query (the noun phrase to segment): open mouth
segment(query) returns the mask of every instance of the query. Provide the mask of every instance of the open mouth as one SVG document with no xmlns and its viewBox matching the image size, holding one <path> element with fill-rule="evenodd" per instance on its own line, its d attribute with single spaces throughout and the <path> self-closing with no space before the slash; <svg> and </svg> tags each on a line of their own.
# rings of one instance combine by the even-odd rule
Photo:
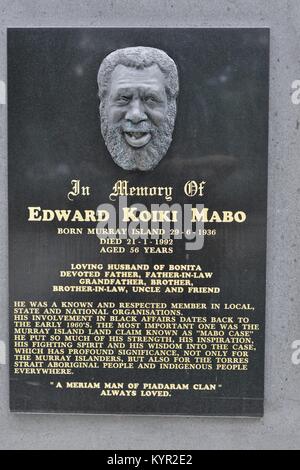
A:
<svg viewBox="0 0 300 470">
<path fill-rule="evenodd" d="M 126 138 L 127 143 L 133 147 L 142 147 L 144 146 L 150 141 L 151 137 L 151 133 L 149 132 L 124 132 L 125 140 Z"/>
</svg>

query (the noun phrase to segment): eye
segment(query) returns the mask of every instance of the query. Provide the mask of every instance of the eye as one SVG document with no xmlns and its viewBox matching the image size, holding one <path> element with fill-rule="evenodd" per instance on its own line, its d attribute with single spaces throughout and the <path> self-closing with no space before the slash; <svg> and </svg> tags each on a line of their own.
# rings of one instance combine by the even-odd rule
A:
<svg viewBox="0 0 300 470">
<path fill-rule="evenodd" d="M 117 100 L 118 103 L 121 104 L 126 104 L 130 101 L 130 97 L 125 95 L 121 95 L 123 96 L 119 96 Z"/>
<path fill-rule="evenodd" d="M 152 104 L 157 102 L 158 101 L 156 97 L 152 95 L 147 95 L 149 96 L 145 96 L 144 101 L 149 104 Z"/>
</svg>

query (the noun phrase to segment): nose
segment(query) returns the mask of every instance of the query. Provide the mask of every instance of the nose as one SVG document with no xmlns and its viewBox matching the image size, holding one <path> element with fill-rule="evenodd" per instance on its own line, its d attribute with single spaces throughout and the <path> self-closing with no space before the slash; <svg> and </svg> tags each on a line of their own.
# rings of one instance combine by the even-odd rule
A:
<svg viewBox="0 0 300 470">
<path fill-rule="evenodd" d="M 125 116 L 125 119 L 131 121 L 131 122 L 136 124 L 143 121 L 147 120 L 147 115 L 145 114 L 143 104 L 140 99 L 134 99 L 130 104 L 129 108 Z"/>
</svg>

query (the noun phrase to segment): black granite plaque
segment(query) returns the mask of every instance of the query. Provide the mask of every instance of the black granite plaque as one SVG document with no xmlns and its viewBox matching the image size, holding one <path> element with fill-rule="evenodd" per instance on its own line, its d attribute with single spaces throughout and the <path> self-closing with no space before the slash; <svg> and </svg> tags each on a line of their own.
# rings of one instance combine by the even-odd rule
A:
<svg viewBox="0 0 300 470">
<path fill-rule="evenodd" d="M 258 416 L 263 415 L 266 225 L 267 186 L 269 58 L 269 29 L 57 29 L 8 29 L 8 119 L 10 287 L 10 403 L 12 412 L 62 412 Z"/>
</svg>

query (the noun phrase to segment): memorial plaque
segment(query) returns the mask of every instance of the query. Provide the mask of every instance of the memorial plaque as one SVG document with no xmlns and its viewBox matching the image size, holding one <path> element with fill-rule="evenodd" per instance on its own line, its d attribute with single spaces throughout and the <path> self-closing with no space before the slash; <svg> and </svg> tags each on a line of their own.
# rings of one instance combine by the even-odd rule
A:
<svg viewBox="0 0 300 470">
<path fill-rule="evenodd" d="M 8 128 L 10 295 L 10 407 L 15 412 L 128 413 L 230 416 L 262 416 L 264 387 L 265 269 L 266 247 L 269 60 L 269 29 L 97 29 L 26 29 L 8 29 Z"/>
</svg>

